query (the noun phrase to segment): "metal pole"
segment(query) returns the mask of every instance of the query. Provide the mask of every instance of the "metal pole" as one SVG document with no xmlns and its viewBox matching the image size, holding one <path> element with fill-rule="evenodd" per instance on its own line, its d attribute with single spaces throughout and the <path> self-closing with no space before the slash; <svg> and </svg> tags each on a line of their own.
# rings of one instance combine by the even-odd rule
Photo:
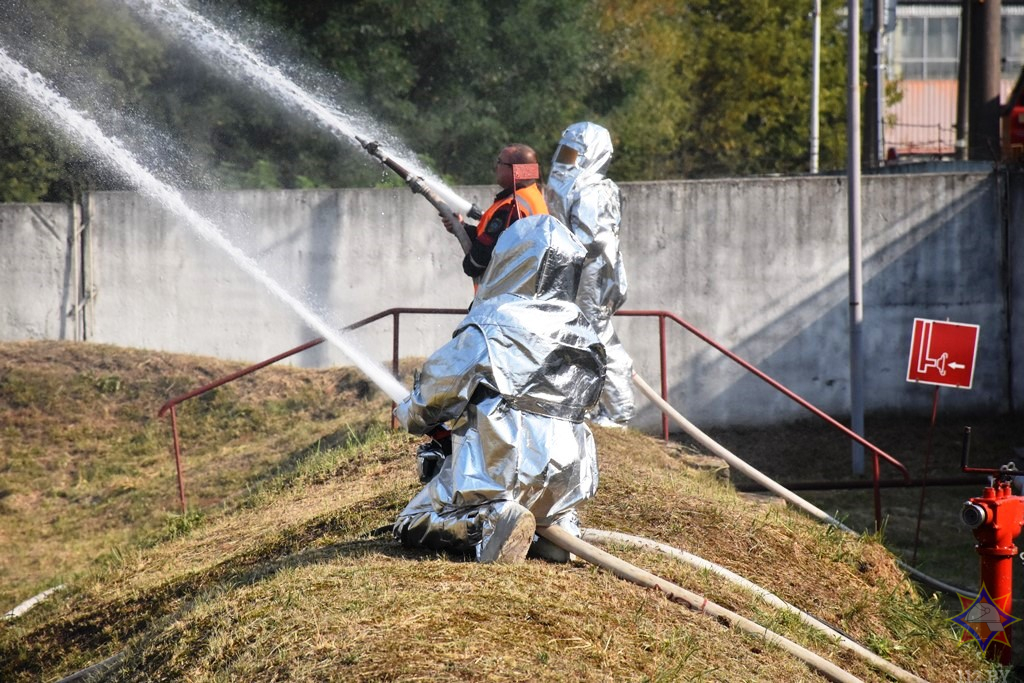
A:
<svg viewBox="0 0 1024 683">
<path fill-rule="evenodd" d="M 86 341 L 92 338 L 95 327 L 95 304 L 96 290 L 94 277 L 95 273 L 93 247 L 94 242 L 92 221 L 93 211 L 93 195 L 88 191 L 84 191 L 81 196 L 81 233 L 80 242 L 82 262 L 80 267 L 82 291 L 82 303 L 83 311 L 81 321 L 81 340 Z"/>
<path fill-rule="evenodd" d="M 182 515 L 186 514 L 187 510 L 183 477 L 183 470 L 181 458 L 180 444 L 179 440 L 175 406 L 170 406 L 170 418 L 172 427 L 173 441 L 173 447 L 175 459 L 177 478 L 180 506 Z"/>
<path fill-rule="evenodd" d="M 1001 39 L 1001 0 L 986 0 L 986 2 L 971 2 L 970 37 L 969 115 L 968 143 L 970 159 L 997 160 L 1000 153 L 1000 117 Z"/>
<path fill-rule="evenodd" d="M 872 140 L 876 167 L 883 164 L 885 157 L 885 137 L 884 122 L 885 112 L 884 108 L 885 100 L 885 76 L 884 41 L 885 19 L 888 4 L 886 0 L 875 0 L 875 7 L 874 24 L 872 28 L 872 46 L 874 53 L 874 70 L 871 77 L 875 80 L 874 122 L 875 136 Z"/>
<path fill-rule="evenodd" d="M 400 321 L 400 311 L 396 310 L 393 315 L 393 344 L 392 369 L 394 376 L 398 376 L 399 357 Z M 397 425 L 397 420 L 394 413 L 397 404 L 393 401 L 391 405 L 391 429 L 395 429 Z"/>
<path fill-rule="evenodd" d="M 861 123 L 859 85 L 860 81 L 859 64 L 860 0 L 848 0 L 848 10 L 847 139 L 848 214 L 849 234 L 849 285 L 851 430 L 862 438 L 864 433 L 863 398 L 863 350 L 862 329 L 863 321 L 861 243 Z M 858 442 L 852 445 L 852 468 L 854 475 L 864 474 L 864 449 Z"/>
<path fill-rule="evenodd" d="M 820 138 L 819 134 L 820 82 L 820 53 L 821 31 L 821 0 L 813 0 L 812 17 L 812 71 L 810 129 L 810 152 L 809 169 L 810 173 L 815 174 L 819 172 L 819 156 Z"/>
<path fill-rule="evenodd" d="M 70 288 L 71 307 L 69 313 L 72 319 L 72 332 L 67 336 L 74 341 L 84 341 L 81 331 L 83 277 L 81 273 L 81 268 L 83 261 L 81 257 L 82 250 L 81 243 L 81 205 L 78 197 L 72 198 L 70 221 L 70 236 L 71 240 L 70 251 L 70 279 L 73 284 Z"/>
<path fill-rule="evenodd" d="M 961 8 L 957 95 L 957 109 L 955 155 L 957 160 L 965 160 L 969 159 L 967 142 L 969 125 L 969 110 L 970 38 L 971 33 L 970 24 L 970 0 L 963 0 Z"/>
<path fill-rule="evenodd" d="M 919 503 L 919 507 L 911 561 L 912 565 L 916 564 L 916 559 L 919 542 L 920 531 L 927 484 L 928 473 L 932 451 L 933 439 L 935 429 L 940 386 L 936 385 L 934 391 L 930 426 L 928 434 L 920 496 Z"/>
<path fill-rule="evenodd" d="M 668 401 L 667 356 L 666 319 L 664 315 L 659 315 L 660 363 L 660 375 L 661 397 Z M 662 413 L 662 427 L 663 437 L 665 441 L 669 441 L 669 433 L 668 416 Z"/>
<path fill-rule="evenodd" d="M 881 126 L 882 116 L 881 105 L 882 99 L 881 60 L 881 33 L 883 6 L 882 0 L 869 0 L 872 11 L 872 22 L 868 29 L 866 77 L 866 99 L 864 103 L 863 142 L 865 146 L 863 153 L 864 163 L 871 168 L 879 167 L 883 157 L 880 150 L 882 137 Z"/>
</svg>

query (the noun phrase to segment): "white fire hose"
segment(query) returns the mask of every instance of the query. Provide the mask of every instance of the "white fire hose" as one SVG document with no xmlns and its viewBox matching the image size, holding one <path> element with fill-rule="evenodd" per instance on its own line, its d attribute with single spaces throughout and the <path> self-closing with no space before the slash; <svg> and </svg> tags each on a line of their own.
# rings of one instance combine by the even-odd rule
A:
<svg viewBox="0 0 1024 683">
<path fill-rule="evenodd" d="M 690 422 L 669 404 L 634 371 L 633 380 L 636 385 L 648 399 L 655 403 L 662 412 L 676 420 L 684 431 L 710 452 L 726 461 L 733 468 L 783 498 L 790 503 L 819 519 L 850 533 L 855 533 L 839 521 L 745 462 L 718 443 Z"/>
<path fill-rule="evenodd" d="M 796 615 L 805 624 L 821 632 L 839 645 L 865 660 L 872 666 L 897 680 L 909 683 L 925 683 L 923 679 L 889 662 L 813 616 L 786 602 L 766 589 L 719 565 L 674 547 L 649 539 L 617 532 L 594 529 L 583 529 L 582 534 L 583 540 L 604 545 L 609 544 L 620 544 L 647 550 L 655 550 L 679 560 L 696 568 L 709 571 L 749 591 L 769 605 Z"/>
<path fill-rule="evenodd" d="M 686 605 L 695 611 L 710 615 L 722 623 L 760 638 L 789 652 L 831 680 L 842 683 L 856 683 L 860 679 L 800 645 L 746 618 L 683 588 L 620 559 L 576 537 L 556 525 L 537 529 L 537 533 L 561 548 L 640 586 L 661 590 L 669 599 Z"/>
<path fill-rule="evenodd" d="M 857 535 L 854 531 L 832 516 L 751 466 L 718 443 L 690 422 L 669 404 L 634 371 L 633 379 L 638 388 L 664 413 L 675 420 L 683 428 L 686 433 L 711 452 L 724 460 L 733 468 L 817 519 L 852 534 Z M 978 594 L 977 590 L 970 590 L 957 587 L 930 576 L 896 558 L 895 561 L 900 568 L 920 581 L 949 594 L 971 595 Z"/>
<path fill-rule="evenodd" d="M 656 549 L 700 567 L 707 568 L 730 580 L 751 590 L 771 604 L 798 613 L 802 621 L 824 631 L 832 637 L 838 637 L 838 643 L 862 657 L 872 665 L 901 681 L 924 681 L 915 675 L 899 668 L 795 607 L 784 602 L 764 589 L 729 571 L 700 558 L 651 540 L 596 530 L 587 530 L 584 535 L 592 540 L 615 541 Z M 644 395 L 681 426 L 688 434 L 709 451 L 726 461 L 729 465 L 787 501 L 818 519 L 852 534 L 856 533 L 844 524 L 743 461 L 699 429 L 673 408 L 634 371 L 633 378 L 634 382 Z M 926 576 L 915 570 L 911 570 L 915 575 Z M 925 577 L 938 584 L 943 583 L 929 577 Z M 913 569 L 899 563 L 905 569 Z"/>
</svg>

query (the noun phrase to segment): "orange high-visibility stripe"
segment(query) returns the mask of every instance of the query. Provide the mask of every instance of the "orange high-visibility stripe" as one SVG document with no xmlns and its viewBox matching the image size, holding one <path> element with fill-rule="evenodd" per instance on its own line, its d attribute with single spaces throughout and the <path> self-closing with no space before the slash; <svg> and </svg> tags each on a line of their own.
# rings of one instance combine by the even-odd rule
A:
<svg viewBox="0 0 1024 683">
<path fill-rule="evenodd" d="M 477 238 L 483 235 L 487 225 L 497 210 L 511 203 L 515 198 L 519 209 L 520 217 L 550 213 L 542 193 L 537 185 L 533 184 L 520 188 L 516 188 L 514 193 L 491 206 L 482 216 L 477 226 Z"/>
</svg>

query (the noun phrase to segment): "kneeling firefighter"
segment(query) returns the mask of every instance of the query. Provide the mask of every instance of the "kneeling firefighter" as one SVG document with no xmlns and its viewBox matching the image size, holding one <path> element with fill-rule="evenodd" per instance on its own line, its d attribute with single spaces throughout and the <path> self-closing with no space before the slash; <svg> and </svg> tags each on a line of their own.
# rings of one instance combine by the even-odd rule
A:
<svg viewBox="0 0 1024 683">
<path fill-rule="evenodd" d="M 457 327 L 452 340 L 428 358 L 409 396 L 394 411 L 400 423 L 413 434 L 437 434 L 446 425 L 452 429 L 452 453 L 443 459 L 437 473 L 400 513 L 392 530 L 405 546 L 474 553 L 480 562 L 518 562 L 532 549 L 539 556 L 565 561 L 569 556 L 543 539 L 534 540 L 535 527 L 558 525 L 578 537 L 577 506 L 594 495 L 599 481 L 593 434 L 583 420 L 599 399 L 604 382 L 605 350 L 592 326 L 574 302 L 585 253 L 583 246 L 562 223 L 546 214 L 519 219 L 500 235 L 468 316 Z"/>
</svg>

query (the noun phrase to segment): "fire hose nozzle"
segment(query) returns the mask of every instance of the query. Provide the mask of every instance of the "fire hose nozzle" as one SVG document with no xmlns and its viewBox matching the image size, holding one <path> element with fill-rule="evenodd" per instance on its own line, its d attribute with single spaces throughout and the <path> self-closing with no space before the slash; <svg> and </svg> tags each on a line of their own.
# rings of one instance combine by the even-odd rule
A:
<svg viewBox="0 0 1024 683">
<path fill-rule="evenodd" d="M 988 520 L 988 514 L 986 508 L 972 502 L 966 502 L 962 508 L 960 514 L 961 521 L 971 529 L 975 529 L 979 527 Z"/>
</svg>

